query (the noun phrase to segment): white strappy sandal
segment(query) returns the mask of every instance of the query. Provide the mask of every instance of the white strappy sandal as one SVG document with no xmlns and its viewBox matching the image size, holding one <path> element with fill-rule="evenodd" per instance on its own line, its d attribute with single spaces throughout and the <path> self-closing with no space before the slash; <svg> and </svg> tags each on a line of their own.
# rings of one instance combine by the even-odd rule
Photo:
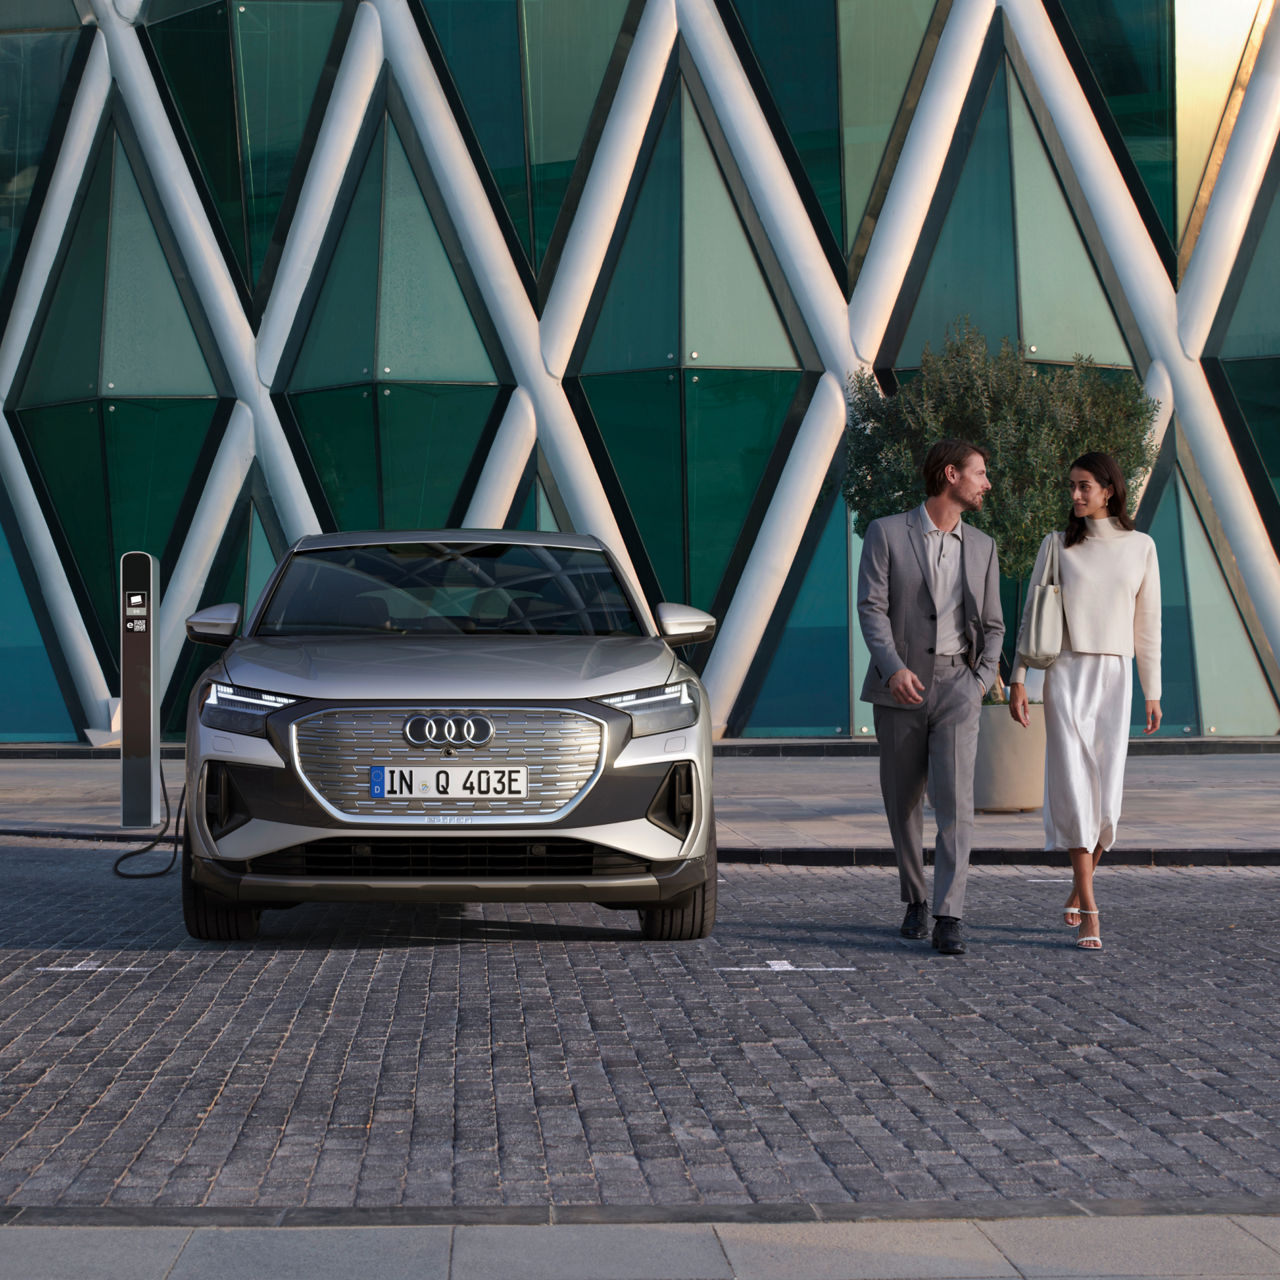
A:
<svg viewBox="0 0 1280 1280">
<path fill-rule="evenodd" d="M 1075 944 L 1076 948 L 1087 951 L 1098 951 L 1104 948 L 1099 934 L 1078 937 Z M 1098 909 L 1088 910 L 1081 908 L 1074 908 L 1081 916 L 1088 915 L 1098 916 Z M 1096 941 L 1097 947 L 1090 947 L 1083 944 Z"/>
</svg>

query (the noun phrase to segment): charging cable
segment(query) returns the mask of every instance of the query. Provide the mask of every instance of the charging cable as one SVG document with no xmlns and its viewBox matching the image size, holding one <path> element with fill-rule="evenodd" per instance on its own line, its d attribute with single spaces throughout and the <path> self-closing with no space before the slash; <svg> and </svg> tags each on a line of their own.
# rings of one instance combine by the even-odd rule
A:
<svg viewBox="0 0 1280 1280">
<path fill-rule="evenodd" d="M 145 845 L 122 853 L 115 859 L 112 869 L 115 875 L 127 879 L 159 878 L 169 873 L 176 864 L 183 817 L 186 787 L 185 782 L 179 799 L 173 833 L 173 849 L 168 863 L 162 869 L 149 871 L 127 871 L 122 868 L 125 862 L 156 849 L 166 837 L 172 815 L 161 762 L 157 762 L 159 768 L 161 793 L 164 799 L 165 813 L 163 824 L 158 834 Z"/>
</svg>

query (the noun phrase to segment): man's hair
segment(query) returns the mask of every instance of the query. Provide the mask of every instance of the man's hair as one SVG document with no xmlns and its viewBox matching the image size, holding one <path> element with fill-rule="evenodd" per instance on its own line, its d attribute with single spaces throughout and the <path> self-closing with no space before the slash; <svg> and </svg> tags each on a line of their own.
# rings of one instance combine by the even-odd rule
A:
<svg viewBox="0 0 1280 1280">
<path fill-rule="evenodd" d="M 947 486 L 946 468 L 951 465 L 962 471 L 967 460 L 973 455 L 980 455 L 985 463 L 990 460 L 988 451 L 980 447 L 958 439 L 941 439 L 931 446 L 922 466 L 922 470 L 927 496 L 936 496 L 944 492 Z"/>
</svg>

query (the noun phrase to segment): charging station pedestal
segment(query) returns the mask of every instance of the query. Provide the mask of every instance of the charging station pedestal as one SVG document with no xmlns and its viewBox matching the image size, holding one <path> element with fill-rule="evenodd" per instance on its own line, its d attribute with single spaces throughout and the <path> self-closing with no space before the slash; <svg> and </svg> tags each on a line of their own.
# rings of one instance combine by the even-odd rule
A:
<svg viewBox="0 0 1280 1280">
<path fill-rule="evenodd" d="M 161 814 L 159 703 L 155 678 L 156 640 L 155 621 L 158 614 L 158 564 L 148 552 L 125 552 L 120 561 L 120 621 L 121 826 L 125 828 L 149 828 L 159 825 Z"/>
</svg>

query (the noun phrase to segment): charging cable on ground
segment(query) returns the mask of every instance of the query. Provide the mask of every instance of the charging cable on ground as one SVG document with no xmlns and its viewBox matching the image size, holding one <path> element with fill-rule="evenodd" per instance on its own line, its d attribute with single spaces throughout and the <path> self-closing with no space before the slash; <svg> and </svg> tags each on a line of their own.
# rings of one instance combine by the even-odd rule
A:
<svg viewBox="0 0 1280 1280">
<path fill-rule="evenodd" d="M 122 869 L 125 862 L 156 849 L 166 837 L 172 815 L 161 763 L 159 767 L 161 793 L 164 799 L 165 809 L 164 821 L 160 831 L 150 842 L 138 848 L 122 852 L 113 862 L 113 873 L 122 878 L 132 879 L 159 878 L 169 873 L 175 866 L 178 855 L 184 808 L 186 786 L 185 782 L 178 802 L 173 834 L 173 848 L 168 862 L 162 869 L 149 871 L 127 871 Z"/>
</svg>

